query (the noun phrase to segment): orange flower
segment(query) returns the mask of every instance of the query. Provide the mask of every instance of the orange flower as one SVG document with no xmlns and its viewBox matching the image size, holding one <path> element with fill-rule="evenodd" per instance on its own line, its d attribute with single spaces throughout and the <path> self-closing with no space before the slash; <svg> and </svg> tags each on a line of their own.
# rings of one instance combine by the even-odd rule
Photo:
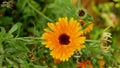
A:
<svg viewBox="0 0 120 68">
<path fill-rule="evenodd" d="M 100 68 L 104 68 L 105 62 L 103 61 L 99 61 Z"/>
<path fill-rule="evenodd" d="M 84 65 L 86 66 L 90 64 L 90 61 L 88 60 L 86 60 Z"/>
<path fill-rule="evenodd" d="M 98 62 L 100 66 L 100 68 L 104 68 L 105 62 L 103 60 L 104 56 L 100 56 L 98 57 L 100 60 Z"/>
<path fill-rule="evenodd" d="M 54 58 L 59 59 L 61 61 L 68 61 L 69 58 L 73 55 L 75 50 L 82 50 L 80 49 L 85 48 L 84 44 L 85 40 L 85 37 L 81 34 L 83 34 L 83 31 L 81 31 L 81 27 L 80 27 L 79 23 L 72 18 L 71 18 L 69 22 L 66 16 L 65 18 L 59 18 L 59 21 L 55 23 L 57 24 L 49 23 L 48 22 L 48 26 L 49 26 L 51 30 L 45 29 L 45 33 L 42 35 L 42 39 L 46 41 L 42 42 L 43 46 L 44 45 L 51 50 L 50 55 Z"/>
<path fill-rule="evenodd" d="M 88 27 L 83 30 L 83 33 L 86 34 L 92 30 L 93 29 L 93 25 L 95 24 L 91 23 Z"/>
<path fill-rule="evenodd" d="M 76 68 L 93 68 L 93 67 L 89 60 L 84 61 L 86 62 L 80 62 L 77 66 Z"/>
</svg>

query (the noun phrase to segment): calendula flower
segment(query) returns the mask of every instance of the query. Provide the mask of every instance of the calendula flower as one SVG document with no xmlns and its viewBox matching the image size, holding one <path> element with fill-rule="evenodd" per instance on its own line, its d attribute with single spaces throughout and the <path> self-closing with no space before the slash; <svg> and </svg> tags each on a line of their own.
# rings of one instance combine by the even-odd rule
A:
<svg viewBox="0 0 120 68">
<path fill-rule="evenodd" d="M 101 60 L 102 61 L 99 61 L 100 68 L 104 68 L 105 64 L 105 62 Z"/>
<path fill-rule="evenodd" d="M 104 62 L 103 59 L 105 57 L 102 56 L 97 57 L 99 58 L 99 61 L 98 62 L 100 66 L 100 68 L 104 68 L 105 64 L 105 60 Z"/>
<path fill-rule="evenodd" d="M 91 23 L 88 27 L 83 30 L 83 33 L 86 34 L 92 30 L 93 29 L 93 25 L 95 24 Z"/>
<path fill-rule="evenodd" d="M 91 64 L 90 60 L 86 60 L 85 62 L 80 62 L 77 66 L 76 68 L 93 68 L 92 64 Z"/>
<path fill-rule="evenodd" d="M 57 21 L 56 24 L 50 23 L 48 23 L 49 28 L 50 26 L 50 31 L 49 29 L 45 29 L 45 33 L 42 35 L 42 39 L 46 41 L 42 42 L 42 44 L 43 44 L 48 48 L 51 50 L 50 55 L 54 58 L 59 59 L 61 61 L 68 61 L 69 58 L 73 55 L 75 50 L 82 50 L 80 49 L 85 48 L 84 41 L 85 43 L 85 37 L 81 34 L 83 34 L 83 31 L 81 31 L 81 27 L 80 27 L 79 23 L 72 18 L 71 18 L 69 22 L 66 16 L 65 18 L 59 18 L 59 19 L 58 23 Z"/>
</svg>

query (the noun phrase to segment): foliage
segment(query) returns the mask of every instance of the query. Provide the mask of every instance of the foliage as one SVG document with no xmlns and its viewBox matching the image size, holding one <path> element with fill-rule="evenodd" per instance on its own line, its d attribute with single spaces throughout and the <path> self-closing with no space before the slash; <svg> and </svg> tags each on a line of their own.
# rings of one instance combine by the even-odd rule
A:
<svg viewBox="0 0 120 68">
<path fill-rule="evenodd" d="M 59 17 L 66 17 L 70 18 L 72 17 L 77 20 L 81 19 L 85 21 L 87 25 L 83 26 L 83 28 L 87 27 L 90 23 L 91 22 L 95 22 L 93 19 L 86 11 L 84 17 L 80 17 L 78 14 L 79 10 L 83 10 L 80 3 L 80 0 L 78 0 L 78 3 L 76 7 L 73 0 L 10 0 L 6 1 L 2 1 L 0 5 L 0 68 L 49 68 L 76 68 L 77 62 L 76 64 L 77 58 L 81 62 L 85 61 L 86 60 L 90 60 L 92 64 L 95 68 L 99 67 L 99 62 L 98 64 L 99 59 L 99 55 L 105 57 L 101 60 L 104 60 L 106 68 L 107 67 L 120 67 L 120 54 L 119 56 L 120 50 L 120 45 L 119 41 L 120 37 L 118 37 L 120 29 L 118 20 L 117 25 L 113 23 L 109 15 L 115 13 L 119 19 L 120 13 L 118 12 L 120 8 L 120 0 L 114 0 L 114 2 L 118 2 L 114 6 L 108 5 L 110 3 L 101 4 L 98 6 L 93 6 L 94 11 L 95 10 L 105 23 L 98 23 L 99 25 L 95 23 L 95 27 L 93 29 L 90 33 L 85 36 L 87 37 L 86 44 L 86 48 L 81 50 L 81 51 L 76 52 L 75 55 L 70 58 L 69 61 L 63 62 L 59 63 L 61 64 L 56 64 L 55 65 L 54 60 L 50 55 L 50 50 L 44 47 L 41 43 L 44 40 L 41 40 L 41 35 L 42 35 L 44 31 L 43 30 L 44 28 L 48 28 L 47 26 L 47 22 L 53 22 L 57 21 Z M 108 45 L 107 49 L 102 49 L 102 47 L 101 47 L 104 43 L 105 42 L 103 37 L 105 32 L 113 33 L 112 34 L 107 41 L 112 39 L 112 44 L 111 42 L 107 43 Z M 113 27 L 110 30 L 104 27 Z M 75 57 L 75 56 L 79 56 L 80 57 Z M 103 12 L 100 11 L 103 10 Z M 106 8 L 101 8 L 104 7 Z M 113 10 L 110 9 L 112 8 Z"/>
</svg>

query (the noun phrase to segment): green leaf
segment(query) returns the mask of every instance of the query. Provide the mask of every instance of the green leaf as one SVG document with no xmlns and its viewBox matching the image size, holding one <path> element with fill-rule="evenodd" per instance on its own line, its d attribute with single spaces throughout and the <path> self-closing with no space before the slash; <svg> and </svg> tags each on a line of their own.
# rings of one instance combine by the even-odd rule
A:
<svg viewBox="0 0 120 68">
<path fill-rule="evenodd" d="M 17 7 L 21 13 L 25 8 L 27 3 L 27 0 L 22 1 L 24 0 L 17 0 L 17 4 L 16 2 Z M 22 2 L 22 6 L 21 4 Z"/>
<path fill-rule="evenodd" d="M 12 22 L 13 24 L 12 19 L 14 18 L 10 17 L 6 16 L 7 17 L 3 16 L 5 17 L 0 17 L 0 26 L 5 26 L 6 28 L 6 25 L 10 25 Z M 1 9 L 0 11 L 1 13 Z M 5 12 L 5 11 L 4 10 L 4 12 Z"/>
<path fill-rule="evenodd" d="M 0 39 L 4 36 L 6 32 L 5 28 L 1 27 L 0 28 L 1 30 L 0 35 Z"/>
<path fill-rule="evenodd" d="M 21 25 L 21 23 L 16 23 L 9 31 L 8 33 L 11 34 L 17 30 Z"/>
<path fill-rule="evenodd" d="M 34 65 L 34 68 L 49 68 L 46 66 L 42 66 Z"/>
<path fill-rule="evenodd" d="M 12 64 L 10 65 L 14 64 L 14 62 L 7 58 L 6 57 L 6 61 L 10 64 Z"/>
</svg>

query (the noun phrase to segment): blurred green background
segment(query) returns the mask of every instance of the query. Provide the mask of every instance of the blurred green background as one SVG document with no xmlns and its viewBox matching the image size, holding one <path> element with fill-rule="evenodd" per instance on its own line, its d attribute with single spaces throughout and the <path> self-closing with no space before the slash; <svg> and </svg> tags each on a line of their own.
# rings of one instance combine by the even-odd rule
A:
<svg viewBox="0 0 120 68">
<path fill-rule="evenodd" d="M 0 0 L 0 68 L 76 68 L 77 63 L 76 62 L 74 57 L 70 58 L 71 59 L 67 62 L 63 62 L 59 64 L 55 64 L 53 59 L 49 54 L 50 50 L 41 45 L 42 40 L 40 40 L 40 38 L 44 31 L 43 30 L 44 28 L 48 28 L 47 26 L 47 22 L 53 22 L 53 23 L 57 21 L 59 17 L 66 17 L 70 18 L 72 17 L 77 20 L 83 19 L 86 23 L 93 22 L 94 24 L 93 30 L 87 35 L 87 39 L 96 40 L 100 40 L 102 35 L 102 34 L 107 27 L 111 27 L 106 31 L 112 34 L 110 39 L 112 42 L 108 44 L 111 48 L 107 51 L 110 51 L 108 53 L 104 55 L 104 53 L 102 54 L 105 57 L 106 65 L 108 67 L 114 67 L 119 68 L 120 66 L 120 0 Z M 96 56 L 90 56 L 93 52 L 94 54 L 92 55 L 102 55 L 97 53 L 100 51 L 94 48 L 95 47 L 90 47 L 89 44 L 85 44 L 89 47 L 82 51 L 84 59 L 89 57 L 94 66 L 97 66 L 96 61 L 97 61 Z M 78 10 L 82 10 L 86 11 L 84 16 L 79 16 Z M 95 44 L 99 47 L 100 44 Z"/>
</svg>

